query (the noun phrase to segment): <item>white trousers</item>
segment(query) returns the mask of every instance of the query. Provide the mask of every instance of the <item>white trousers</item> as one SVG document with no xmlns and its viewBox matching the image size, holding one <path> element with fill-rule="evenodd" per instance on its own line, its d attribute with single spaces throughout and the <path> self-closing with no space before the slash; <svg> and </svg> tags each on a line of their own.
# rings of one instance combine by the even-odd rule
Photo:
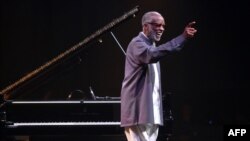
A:
<svg viewBox="0 0 250 141">
<path fill-rule="evenodd" d="M 156 140 L 158 136 L 159 125 L 153 124 L 147 124 L 145 125 L 138 125 L 127 127 L 125 127 L 125 134 L 128 141 L 156 141 Z"/>
</svg>

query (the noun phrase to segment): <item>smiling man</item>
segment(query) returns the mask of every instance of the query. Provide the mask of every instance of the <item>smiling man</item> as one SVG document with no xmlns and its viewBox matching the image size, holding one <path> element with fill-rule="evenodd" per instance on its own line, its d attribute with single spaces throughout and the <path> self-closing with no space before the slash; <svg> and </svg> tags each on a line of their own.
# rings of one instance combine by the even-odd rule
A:
<svg viewBox="0 0 250 141">
<path fill-rule="evenodd" d="M 162 35 L 164 31 L 165 23 L 163 16 L 159 13 L 155 11 L 151 11 L 144 14 L 142 18 L 142 32 L 139 33 L 139 35 L 132 39 L 128 46 L 126 54 L 125 70 L 125 74 L 122 86 L 121 95 L 121 127 L 125 127 L 125 134 L 128 141 L 156 141 L 158 134 L 159 125 L 163 125 L 162 95 L 161 89 L 160 72 L 160 65 L 159 63 L 160 59 L 170 52 L 177 51 L 182 48 L 184 43 L 188 38 L 192 38 L 197 31 L 196 29 L 191 26 L 196 23 L 194 22 L 189 23 L 185 28 L 183 33 L 170 41 L 156 47 L 156 42 L 160 41 Z"/>
</svg>

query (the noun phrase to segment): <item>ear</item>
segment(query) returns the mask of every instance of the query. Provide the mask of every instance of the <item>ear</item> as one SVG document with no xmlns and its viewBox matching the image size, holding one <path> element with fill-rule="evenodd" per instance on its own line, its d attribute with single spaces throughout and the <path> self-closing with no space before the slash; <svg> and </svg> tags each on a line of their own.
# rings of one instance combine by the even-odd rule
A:
<svg viewBox="0 0 250 141">
<path fill-rule="evenodd" d="M 149 29 L 148 30 L 149 26 L 148 24 L 144 24 L 143 27 L 144 34 L 145 33 L 147 33 Z"/>
</svg>

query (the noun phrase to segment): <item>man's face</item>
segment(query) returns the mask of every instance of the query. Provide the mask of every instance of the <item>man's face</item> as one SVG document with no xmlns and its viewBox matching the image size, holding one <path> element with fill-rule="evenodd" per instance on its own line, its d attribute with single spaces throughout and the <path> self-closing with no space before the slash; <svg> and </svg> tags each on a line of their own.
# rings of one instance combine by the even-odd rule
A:
<svg viewBox="0 0 250 141">
<path fill-rule="evenodd" d="M 162 35 L 164 30 L 165 22 L 163 17 L 159 15 L 154 15 L 156 16 L 152 16 L 152 18 L 151 22 L 147 23 L 146 24 L 148 30 L 146 31 L 148 31 L 147 34 L 148 38 L 154 41 L 160 41 Z"/>
</svg>

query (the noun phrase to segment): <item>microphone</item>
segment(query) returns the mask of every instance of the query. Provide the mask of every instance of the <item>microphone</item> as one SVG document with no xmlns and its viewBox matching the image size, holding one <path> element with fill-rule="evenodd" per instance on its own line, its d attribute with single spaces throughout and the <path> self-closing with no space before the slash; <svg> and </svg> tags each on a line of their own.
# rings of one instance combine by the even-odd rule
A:
<svg viewBox="0 0 250 141">
<path fill-rule="evenodd" d="M 89 90 L 90 88 L 90 93 L 93 99 L 96 100 L 96 97 L 90 85 Z"/>
</svg>

